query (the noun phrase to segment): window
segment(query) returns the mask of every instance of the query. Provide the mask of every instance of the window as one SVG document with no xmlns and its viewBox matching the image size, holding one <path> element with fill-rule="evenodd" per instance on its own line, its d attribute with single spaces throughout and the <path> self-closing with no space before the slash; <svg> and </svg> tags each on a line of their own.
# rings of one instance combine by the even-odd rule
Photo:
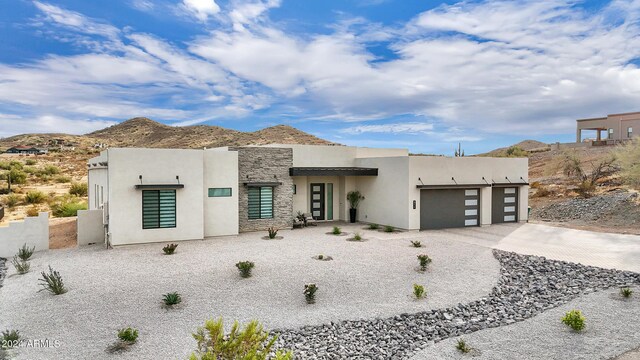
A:
<svg viewBox="0 0 640 360">
<path fill-rule="evenodd" d="M 266 219 L 273 218 L 273 187 L 248 187 L 248 219 Z"/>
<path fill-rule="evenodd" d="M 143 210 L 143 229 L 168 228 L 176 228 L 176 190 L 142 190 Z"/>
<path fill-rule="evenodd" d="M 232 189 L 230 188 L 209 188 L 208 191 L 208 197 L 231 197 L 232 195 Z"/>
<path fill-rule="evenodd" d="M 633 129 L 632 127 L 628 127 L 627 130 L 627 138 L 631 138 L 633 134 Z"/>
<path fill-rule="evenodd" d="M 608 129 L 608 139 L 613 139 L 613 129 L 609 128 L 611 129 Z"/>
<path fill-rule="evenodd" d="M 297 187 L 294 183 L 293 185 L 293 193 L 294 195 L 297 194 Z"/>
<path fill-rule="evenodd" d="M 333 220 L 333 184 L 331 183 L 327 183 L 326 186 L 326 193 L 327 199 L 326 197 L 327 215 L 327 220 Z"/>
</svg>

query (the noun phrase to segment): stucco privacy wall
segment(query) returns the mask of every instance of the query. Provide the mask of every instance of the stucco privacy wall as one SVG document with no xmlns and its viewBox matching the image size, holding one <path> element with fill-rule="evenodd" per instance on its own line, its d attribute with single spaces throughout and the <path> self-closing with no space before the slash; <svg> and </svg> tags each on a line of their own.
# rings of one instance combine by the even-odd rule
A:
<svg viewBox="0 0 640 360">
<path fill-rule="evenodd" d="M 78 246 L 99 243 L 104 243 L 105 237 L 103 219 L 103 210 L 79 210 L 77 214 L 77 242 Z"/>
<path fill-rule="evenodd" d="M 204 236 L 207 237 L 237 234 L 239 225 L 238 178 L 238 151 L 214 150 L 204 150 L 204 185 L 203 189 L 204 209 Z M 208 197 L 208 188 L 231 188 L 231 197 Z"/>
<path fill-rule="evenodd" d="M 228 148 L 238 152 L 238 177 L 239 211 L 237 215 L 239 219 L 239 232 L 265 230 L 269 227 L 284 228 L 292 228 L 293 220 L 293 180 L 289 173 L 289 169 L 293 164 L 293 152 L 291 148 L 253 147 Z M 273 192 L 273 219 L 248 219 L 248 198 L 247 187 L 244 182 L 280 182 L 281 184 L 274 187 Z"/>
<path fill-rule="evenodd" d="M 108 184 L 108 167 L 104 164 L 108 163 L 108 155 L 106 149 L 98 156 L 93 158 L 88 161 L 88 189 L 89 193 L 88 202 L 88 209 L 90 210 L 99 209 L 103 202 L 107 202 L 109 193 Z"/>
<path fill-rule="evenodd" d="M 45 250 L 49 249 L 49 224 L 47 212 L 40 212 L 37 217 L 28 217 L 21 221 L 11 221 L 7 227 L 0 227 L 0 257 L 12 258 L 25 243 L 29 247 L 35 247 L 35 251 Z"/>
<path fill-rule="evenodd" d="M 108 154 L 109 192 L 109 226 L 111 245 L 199 239 L 204 238 L 203 202 L 203 162 L 204 150 L 170 149 L 154 149 L 112 148 L 107 150 Z M 177 184 L 176 175 L 185 188 L 176 189 L 176 228 L 142 229 L 142 191 L 135 188 L 135 184 L 140 184 L 139 175 L 143 177 L 142 184 Z"/>
</svg>

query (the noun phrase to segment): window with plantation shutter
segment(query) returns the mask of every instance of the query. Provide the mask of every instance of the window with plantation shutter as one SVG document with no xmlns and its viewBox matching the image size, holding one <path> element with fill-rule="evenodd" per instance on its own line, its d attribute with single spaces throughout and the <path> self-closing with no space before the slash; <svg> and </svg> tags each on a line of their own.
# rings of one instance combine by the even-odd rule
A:
<svg viewBox="0 0 640 360">
<path fill-rule="evenodd" d="M 176 227 L 176 190 L 142 190 L 143 206 L 143 229 L 168 228 L 172 228 Z"/>
<path fill-rule="evenodd" d="M 264 219 L 273 218 L 273 187 L 248 187 L 248 219 Z"/>
</svg>

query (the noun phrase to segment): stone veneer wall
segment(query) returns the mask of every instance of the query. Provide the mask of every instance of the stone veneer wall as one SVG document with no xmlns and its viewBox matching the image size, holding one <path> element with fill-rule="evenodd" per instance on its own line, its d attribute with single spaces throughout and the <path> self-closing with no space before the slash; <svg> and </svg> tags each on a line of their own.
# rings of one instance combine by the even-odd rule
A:
<svg viewBox="0 0 640 360">
<path fill-rule="evenodd" d="M 272 226 L 280 229 L 293 227 L 293 180 L 289 174 L 289 168 L 293 166 L 293 150 L 289 148 L 243 147 L 229 148 L 229 150 L 238 151 L 239 184 L 238 188 L 239 202 L 239 232 L 263 231 Z M 283 184 L 274 187 L 273 211 L 275 216 L 271 219 L 248 219 L 248 202 L 247 187 L 243 184 L 247 182 L 279 182 Z"/>
</svg>

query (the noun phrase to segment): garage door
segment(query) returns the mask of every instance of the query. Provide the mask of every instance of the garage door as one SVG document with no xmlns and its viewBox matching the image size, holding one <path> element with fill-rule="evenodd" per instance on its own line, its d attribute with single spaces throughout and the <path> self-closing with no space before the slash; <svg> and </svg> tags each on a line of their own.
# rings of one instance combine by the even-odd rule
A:
<svg viewBox="0 0 640 360">
<path fill-rule="evenodd" d="M 479 189 L 440 189 L 436 190 L 421 190 L 420 209 L 421 229 L 433 229 L 452 228 L 479 225 Z"/>
<path fill-rule="evenodd" d="M 492 223 L 516 222 L 518 216 L 517 212 L 518 208 L 518 187 L 494 187 L 492 190 Z"/>
</svg>

